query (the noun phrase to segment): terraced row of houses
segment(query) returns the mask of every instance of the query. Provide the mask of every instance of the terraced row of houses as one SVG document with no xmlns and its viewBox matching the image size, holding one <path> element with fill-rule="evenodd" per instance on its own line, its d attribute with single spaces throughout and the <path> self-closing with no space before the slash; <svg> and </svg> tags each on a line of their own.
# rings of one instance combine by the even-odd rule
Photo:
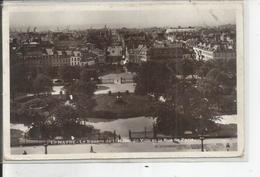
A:
<svg viewBox="0 0 260 177">
<path fill-rule="evenodd" d="M 14 59 L 18 62 L 22 62 L 26 65 L 30 67 L 40 67 L 45 66 L 56 67 L 65 66 L 63 65 L 77 66 L 92 65 L 98 63 L 104 63 L 105 61 L 105 52 L 101 50 L 97 49 L 91 50 L 92 51 L 82 50 L 58 50 L 54 48 L 48 48 L 44 49 L 36 47 L 32 47 L 34 48 L 24 49 L 22 50 L 17 52 L 13 52 L 13 55 L 12 59 Z"/>
</svg>

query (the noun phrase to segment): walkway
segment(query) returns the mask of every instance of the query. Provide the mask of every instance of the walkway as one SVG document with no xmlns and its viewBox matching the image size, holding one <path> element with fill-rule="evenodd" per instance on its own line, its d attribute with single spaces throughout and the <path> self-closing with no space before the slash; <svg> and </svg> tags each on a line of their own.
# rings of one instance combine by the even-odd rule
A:
<svg viewBox="0 0 260 177">
<path fill-rule="evenodd" d="M 127 142 L 107 144 L 86 144 L 64 145 L 48 145 L 48 154 L 73 154 L 86 153 L 90 153 L 91 145 L 96 153 L 103 152 L 103 153 L 107 152 L 111 153 L 112 152 L 197 152 L 201 151 L 201 145 L 200 140 L 183 140 L 178 143 L 174 143 L 171 141 L 157 142 L 159 143 L 149 141 L 141 142 L 142 143 L 136 142 Z M 230 145 L 230 151 L 234 151 L 237 150 L 237 138 L 229 138 L 225 139 L 204 139 L 204 147 L 205 151 L 227 151 L 226 144 L 229 143 Z M 24 150 L 29 154 L 44 154 L 44 146 L 33 146 L 29 147 L 11 147 L 11 154 L 18 154 L 22 155 Z"/>
<path fill-rule="evenodd" d="M 108 94 L 109 90 L 110 91 L 113 93 L 122 92 L 126 92 L 127 90 L 131 93 L 133 93 L 135 90 L 135 83 L 127 83 L 123 84 L 98 84 L 98 86 L 104 86 L 109 88 L 104 90 L 99 90 L 95 91 L 94 95 L 95 94 Z"/>
</svg>

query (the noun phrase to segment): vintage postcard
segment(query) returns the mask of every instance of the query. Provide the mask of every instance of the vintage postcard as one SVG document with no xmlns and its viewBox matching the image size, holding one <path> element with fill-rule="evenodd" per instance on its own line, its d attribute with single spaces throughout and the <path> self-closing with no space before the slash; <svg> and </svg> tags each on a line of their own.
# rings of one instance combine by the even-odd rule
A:
<svg viewBox="0 0 260 177">
<path fill-rule="evenodd" d="M 244 89 L 243 24 L 243 2 L 208 2 L 127 2 L 93 3 L 13 4 L 4 4 L 3 13 L 3 86 L 4 160 L 90 159 L 163 159 L 195 157 L 242 157 L 244 152 Z"/>
</svg>

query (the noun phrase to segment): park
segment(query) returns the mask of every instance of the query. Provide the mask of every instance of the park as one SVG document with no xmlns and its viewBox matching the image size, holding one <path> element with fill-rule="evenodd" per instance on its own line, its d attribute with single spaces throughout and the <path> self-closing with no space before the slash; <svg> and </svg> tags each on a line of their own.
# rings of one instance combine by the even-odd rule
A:
<svg viewBox="0 0 260 177">
<path fill-rule="evenodd" d="M 223 104 L 221 100 L 216 102 L 216 93 L 221 98 L 227 97 L 225 92 L 231 93 L 228 85 L 232 84 L 227 78 L 223 71 L 210 70 L 210 63 L 205 63 L 199 67 L 200 77 L 186 77 L 196 73 L 198 63 L 191 65 L 194 68 L 184 68 L 177 70 L 170 69 L 175 68 L 174 63 L 163 64 L 161 63 L 149 63 L 139 66 L 137 72 L 132 73 L 121 69 L 117 69 L 112 72 L 108 72 L 103 75 L 91 67 L 77 68 L 68 67 L 60 69 L 58 74 L 53 77 L 59 77 L 58 81 L 40 71 L 36 71 L 35 81 L 31 81 L 32 86 L 26 96 L 14 96 L 11 103 L 11 123 L 14 125 L 25 125 L 26 131 L 11 129 L 11 145 L 38 146 L 46 143 L 52 146 L 68 144 L 88 144 L 127 143 L 129 147 L 133 137 L 133 134 L 131 138 L 127 131 L 140 132 L 136 140 L 145 142 L 150 139 L 159 141 L 161 145 L 156 147 L 164 146 L 163 139 L 173 142 L 181 142 L 182 138 L 191 139 L 199 139 L 202 137 L 207 139 L 222 138 L 236 138 L 236 122 L 229 124 L 215 123 L 223 119 L 220 115 L 233 115 L 232 109 L 224 109 L 228 103 Z M 225 86 L 225 90 L 216 90 L 217 92 L 210 92 L 214 86 L 211 81 L 217 79 L 220 84 Z M 148 138 L 146 131 L 153 132 L 151 138 Z M 205 66 L 208 65 L 207 72 Z M 169 85 L 173 85 L 170 90 Z"/>
</svg>

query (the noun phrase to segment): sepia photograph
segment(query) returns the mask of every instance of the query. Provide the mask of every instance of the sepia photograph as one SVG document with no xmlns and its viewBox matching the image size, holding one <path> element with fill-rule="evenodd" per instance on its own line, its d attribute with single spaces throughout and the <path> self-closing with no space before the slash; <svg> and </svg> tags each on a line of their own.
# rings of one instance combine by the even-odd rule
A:
<svg viewBox="0 0 260 177">
<path fill-rule="evenodd" d="M 56 159 L 101 159 L 199 157 L 242 157 L 244 151 L 243 70 L 243 5 L 238 2 L 226 3 L 222 2 L 214 3 L 138 3 L 108 3 L 76 5 L 61 4 L 56 6 L 4 6 L 4 52 L 3 64 L 4 68 L 4 118 L 4 155 L 7 160 Z"/>
</svg>

